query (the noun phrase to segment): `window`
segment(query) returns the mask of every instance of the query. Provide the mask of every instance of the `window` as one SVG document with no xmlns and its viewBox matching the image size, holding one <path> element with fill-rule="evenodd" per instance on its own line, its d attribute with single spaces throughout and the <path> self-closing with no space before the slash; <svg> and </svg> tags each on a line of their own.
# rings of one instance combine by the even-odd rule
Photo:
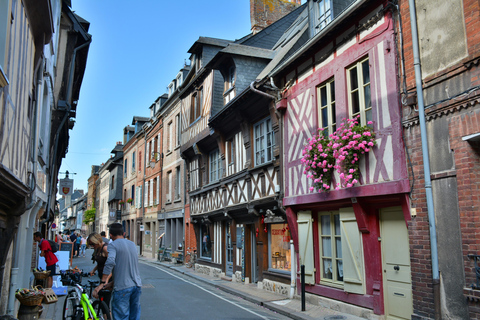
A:
<svg viewBox="0 0 480 320">
<path fill-rule="evenodd" d="M 194 58 L 195 60 L 195 69 L 197 73 L 201 68 L 202 66 L 202 57 L 201 53 L 197 53 Z"/>
<path fill-rule="evenodd" d="M 139 152 L 138 158 L 138 162 L 139 166 L 138 164 L 139 169 L 138 169 L 140 173 L 141 171 L 141 158 L 142 154 L 143 153 Z"/>
<path fill-rule="evenodd" d="M 227 166 L 227 174 L 230 175 L 235 173 L 235 141 L 233 138 L 227 141 L 226 142 L 226 148 L 227 156 L 226 154 Z"/>
<path fill-rule="evenodd" d="M 181 114 L 177 114 L 175 118 L 176 134 L 176 146 L 180 146 L 181 140 L 180 142 L 181 132 L 180 115 Z"/>
<path fill-rule="evenodd" d="M 270 260 L 269 266 L 270 268 L 282 271 L 290 271 L 291 267 L 290 242 L 290 237 L 288 229 L 286 224 L 270 224 L 269 240 Z"/>
<path fill-rule="evenodd" d="M 235 67 L 231 66 L 228 70 L 225 81 L 224 102 L 224 104 L 226 104 L 235 97 Z"/>
<path fill-rule="evenodd" d="M 325 136 L 332 134 L 336 131 L 336 121 L 335 98 L 335 88 L 334 79 L 328 81 L 323 85 L 318 88 L 318 107 L 319 123 L 319 127 L 324 129 L 323 132 Z"/>
<path fill-rule="evenodd" d="M 132 155 L 132 173 L 136 172 L 135 171 L 135 152 L 133 152 Z"/>
<path fill-rule="evenodd" d="M 321 281 L 333 283 L 343 283 L 343 270 L 342 247 L 340 220 L 340 213 L 335 211 L 333 212 L 321 212 L 319 215 L 320 262 L 321 274 Z"/>
<path fill-rule="evenodd" d="M 181 179 L 181 175 L 180 166 L 178 166 L 177 168 L 176 166 L 175 181 L 175 200 L 179 200 L 180 198 L 180 192 L 181 188 L 180 187 Z"/>
<path fill-rule="evenodd" d="M 207 258 L 211 259 L 212 257 L 212 246 L 211 231 L 208 225 L 202 224 L 200 230 L 201 245 L 200 256 L 203 258 Z"/>
<path fill-rule="evenodd" d="M 127 167 L 128 162 L 127 159 L 125 159 L 124 164 L 124 178 L 127 177 L 127 171 L 128 165 Z"/>
<path fill-rule="evenodd" d="M 112 175 L 111 180 L 111 189 L 112 191 L 115 187 L 115 175 Z"/>
<path fill-rule="evenodd" d="M 216 181 L 220 179 L 221 175 L 221 160 L 219 152 L 219 150 L 217 149 L 209 154 L 209 182 L 211 183 Z"/>
<path fill-rule="evenodd" d="M 368 122 L 372 120 L 372 108 L 370 90 L 369 59 L 367 58 L 357 63 L 347 70 L 348 98 L 350 118 L 353 118 L 360 115 L 360 119 L 359 123 L 366 126 Z"/>
<path fill-rule="evenodd" d="M 318 15 L 318 19 L 317 30 L 319 31 L 326 27 L 332 20 L 333 14 L 332 9 L 332 5 L 331 0 L 320 0 L 317 5 Z"/>
<path fill-rule="evenodd" d="M 172 122 L 171 120 L 168 124 L 167 131 L 167 152 L 169 152 L 173 150 L 172 146 L 173 136 L 172 138 L 173 133 L 172 126 Z"/>
<path fill-rule="evenodd" d="M 197 158 L 198 159 L 194 159 L 189 163 L 190 183 L 190 191 L 196 190 L 199 186 L 200 185 L 199 176 L 199 159 Z"/>
<path fill-rule="evenodd" d="M 135 187 L 133 184 L 131 187 L 131 196 L 132 200 L 135 200 Z"/>
<path fill-rule="evenodd" d="M 192 123 L 198 119 L 201 115 L 201 111 L 203 107 L 203 87 L 202 87 L 192 94 L 192 98 L 190 110 L 190 123 Z"/>
<path fill-rule="evenodd" d="M 273 159 L 274 133 L 272 127 L 271 119 L 268 118 L 254 125 L 255 155 L 255 165 L 260 165 L 264 163 L 272 161 Z"/>
<path fill-rule="evenodd" d="M 166 202 L 169 203 L 172 201 L 172 196 L 171 198 L 172 192 L 171 188 L 172 186 L 172 171 L 168 171 L 170 172 L 167 172 L 166 191 Z"/>
</svg>

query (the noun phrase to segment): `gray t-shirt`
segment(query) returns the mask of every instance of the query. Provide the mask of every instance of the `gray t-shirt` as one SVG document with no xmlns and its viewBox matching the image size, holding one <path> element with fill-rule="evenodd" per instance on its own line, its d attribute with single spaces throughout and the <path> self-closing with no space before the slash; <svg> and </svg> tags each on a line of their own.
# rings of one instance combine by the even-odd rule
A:
<svg viewBox="0 0 480 320">
<path fill-rule="evenodd" d="M 124 290 L 125 289 L 136 286 L 141 287 L 141 280 L 138 268 L 138 259 L 136 246 L 132 241 L 125 239 L 117 239 L 108 244 L 108 256 L 103 273 L 109 275 L 115 267 L 113 274 L 114 286 L 114 291 Z"/>
</svg>

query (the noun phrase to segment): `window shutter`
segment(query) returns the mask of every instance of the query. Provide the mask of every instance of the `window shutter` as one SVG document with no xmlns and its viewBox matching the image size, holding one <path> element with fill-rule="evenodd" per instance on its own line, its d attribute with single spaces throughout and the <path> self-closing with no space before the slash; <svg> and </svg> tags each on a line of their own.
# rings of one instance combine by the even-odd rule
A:
<svg viewBox="0 0 480 320">
<path fill-rule="evenodd" d="M 364 268 L 363 251 L 362 238 L 358 228 L 353 208 L 341 208 L 340 211 L 341 236 L 344 279 L 344 291 L 351 293 L 361 294 L 365 294 Z"/>
<path fill-rule="evenodd" d="M 161 148 L 160 150 L 161 143 L 160 145 L 161 137 L 160 133 L 159 132 L 157 142 L 157 146 L 158 154 L 156 154 L 156 160 L 159 160 L 160 158 Z M 157 198 L 158 200 L 158 197 Z"/>
<path fill-rule="evenodd" d="M 154 184 L 153 179 L 151 179 L 150 184 L 150 196 L 149 205 L 152 206 L 153 206 L 153 188 Z"/>
<path fill-rule="evenodd" d="M 139 202 L 139 208 L 142 208 L 143 204 L 142 198 L 142 194 L 143 186 L 139 186 L 139 198 L 138 196 Z"/>
<path fill-rule="evenodd" d="M 301 262 L 305 267 L 305 282 L 311 284 L 315 284 L 314 265 L 313 235 L 312 224 L 312 218 L 311 211 L 298 211 L 298 221 L 297 219 L 298 226 L 299 248 L 299 257 Z"/>
<path fill-rule="evenodd" d="M 150 155 L 150 142 L 147 142 L 147 152 L 146 157 L 147 155 L 147 161 L 146 159 L 145 164 L 146 166 L 148 162 L 149 163 L 151 158 Z"/>
<path fill-rule="evenodd" d="M 135 187 L 135 208 L 139 208 L 139 202 L 138 189 L 139 191 L 138 187 Z"/>
<path fill-rule="evenodd" d="M 156 197 L 156 203 L 158 206 L 159 202 L 159 198 L 160 192 L 159 193 L 160 187 L 160 176 L 157 176 L 157 182 Z"/>
</svg>

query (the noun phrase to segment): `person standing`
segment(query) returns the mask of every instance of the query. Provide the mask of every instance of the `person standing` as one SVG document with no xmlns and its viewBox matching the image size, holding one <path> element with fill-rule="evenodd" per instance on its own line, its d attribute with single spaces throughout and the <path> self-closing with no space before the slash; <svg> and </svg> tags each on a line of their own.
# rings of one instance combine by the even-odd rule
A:
<svg viewBox="0 0 480 320">
<path fill-rule="evenodd" d="M 34 232 L 34 241 L 39 242 L 40 256 L 45 258 L 46 266 L 46 270 L 51 272 L 47 280 L 47 288 L 51 288 L 53 283 L 53 277 L 56 272 L 56 263 L 58 262 L 58 258 L 56 256 L 53 252 L 49 242 L 44 240 L 41 232 Z"/>
<path fill-rule="evenodd" d="M 92 258 L 97 264 L 95 268 L 90 272 L 90 276 L 93 276 L 95 273 L 95 271 L 98 271 L 98 275 L 101 280 L 103 276 L 104 267 L 108 256 L 107 245 L 103 241 L 101 236 L 97 233 L 93 233 L 88 236 L 87 241 L 89 245 L 94 248 L 94 252 Z"/>
<path fill-rule="evenodd" d="M 106 235 L 105 231 L 101 231 L 101 233 L 100 234 L 103 239 L 103 242 L 107 244 L 111 242 L 111 239 L 110 241 L 107 237 L 106 239 Z"/>
<path fill-rule="evenodd" d="M 113 319 L 132 320 L 139 320 L 141 312 L 140 304 L 141 288 L 141 279 L 139 274 L 137 250 L 135 244 L 131 241 L 125 239 L 122 225 L 119 223 L 114 223 L 109 226 L 109 231 L 110 237 L 113 241 L 108 245 L 108 257 L 104 267 L 103 274 L 100 285 L 94 291 L 93 296 L 98 298 L 98 292 L 103 289 L 108 277 L 114 268 L 113 276 L 114 288 L 112 300 L 112 311 Z"/>
<path fill-rule="evenodd" d="M 81 253 L 83 257 L 85 257 L 85 253 L 87 240 L 85 236 L 82 236 L 81 241 Z"/>
</svg>

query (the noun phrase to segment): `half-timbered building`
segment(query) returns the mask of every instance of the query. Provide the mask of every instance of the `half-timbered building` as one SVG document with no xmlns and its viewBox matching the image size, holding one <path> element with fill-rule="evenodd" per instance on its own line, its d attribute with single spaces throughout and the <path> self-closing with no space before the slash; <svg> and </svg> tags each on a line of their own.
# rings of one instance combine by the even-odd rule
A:
<svg viewBox="0 0 480 320">
<path fill-rule="evenodd" d="M 294 241 L 298 267 L 304 266 L 306 290 L 308 294 L 314 294 L 319 301 L 323 298 L 337 300 L 337 308 L 353 314 L 376 314 L 399 319 L 410 319 L 412 312 L 412 292 L 407 224 L 410 219 L 409 200 L 409 185 L 401 123 L 401 110 L 398 90 L 396 42 L 391 8 L 380 1 L 322 1 L 308 1 L 304 12 L 285 36 L 283 47 L 263 73 L 257 87 L 264 90 L 271 81 L 280 87 L 281 98 L 276 105 L 277 111 L 282 113 L 283 133 L 284 205 L 291 235 Z M 324 172 L 332 172 L 332 179 L 319 188 L 309 176 L 313 171 L 302 162 L 304 146 L 322 129 L 322 136 L 332 140 L 343 120 L 357 118 L 360 126 L 372 129 L 376 136 L 376 145 L 368 153 L 355 155 L 359 160 L 359 177 L 353 184 L 342 183 L 345 174 L 340 166 L 337 170 L 327 166 Z"/>
<path fill-rule="evenodd" d="M 280 207 L 281 189 L 279 146 L 281 138 L 272 96 L 251 88 L 257 77 L 272 59 L 274 54 L 272 48 L 302 11 L 299 7 L 288 2 L 289 8 L 280 19 L 255 34 L 251 34 L 220 49 L 205 66 L 208 74 L 198 95 L 204 95 L 209 107 L 199 120 L 204 122 L 202 131 L 189 141 L 192 128 L 186 128 L 183 136 L 185 140 L 182 151 L 187 161 L 189 180 L 189 218 L 186 224 L 194 224 L 197 241 L 197 271 L 218 276 L 224 275 L 235 281 L 261 283 L 273 291 L 288 293 L 286 284 L 290 283 L 290 265 L 289 242 L 285 216 Z M 193 98 L 191 106 L 196 106 Z M 196 108 L 186 108 L 186 112 Z"/>
<path fill-rule="evenodd" d="M 33 232 L 42 231 L 45 237 L 53 234 L 50 227 L 54 219 L 58 175 L 61 162 L 67 151 L 69 142 L 69 130 L 73 128 L 77 105 L 91 37 L 88 33 L 89 22 L 72 13 L 70 1 L 55 0 L 25 1 L 6 0 L 0 3 L 0 237 L 0 314 L 13 314 L 18 307 L 14 288 L 30 286 L 31 271 L 38 258 L 33 240 Z"/>
</svg>

